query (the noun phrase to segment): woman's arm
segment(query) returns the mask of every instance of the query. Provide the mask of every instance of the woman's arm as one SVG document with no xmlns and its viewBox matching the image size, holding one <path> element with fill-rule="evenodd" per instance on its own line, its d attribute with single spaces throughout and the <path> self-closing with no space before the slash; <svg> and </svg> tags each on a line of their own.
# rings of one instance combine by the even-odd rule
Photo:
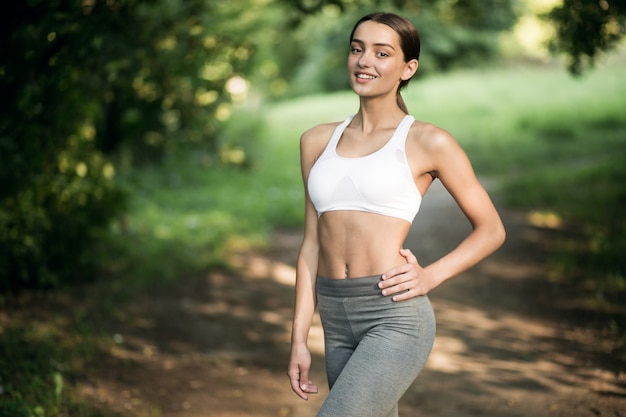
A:
<svg viewBox="0 0 626 417">
<path fill-rule="evenodd" d="M 306 186 L 309 172 L 320 152 L 320 145 L 316 139 L 315 128 L 303 134 L 300 143 L 300 152 L 301 166 L 305 192 L 305 216 L 304 237 L 298 255 L 296 269 L 295 305 L 292 327 L 290 360 L 288 374 L 292 389 L 297 395 L 306 400 L 309 393 L 317 393 L 317 388 L 309 379 L 308 375 L 311 364 L 311 357 L 308 347 L 307 342 L 316 306 L 315 287 L 319 254 L 319 245 L 317 227 L 317 213 L 308 195 Z"/>
<path fill-rule="evenodd" d="M 505 240 L 505 231 L 499 215 L 489 196 L 477 178 L 466 154 L 450 134 L 435 127 L 433 132 L 428 138 L 426 148 L 427 154 L 438 177 L 459 206 L 472 225 L 472 232 L 453 250 L 432 264 L 422 268 L 410 251 L 403 249 L 400 254 L 405 257 L 407 263 L 393 268 L 384 274 L 381 286 L 384 295 L 394 294 L 394 301 L 399 301 L 427 293 L 438 285 L 472 267 L 498 249 Z"/>
<path fill-rule="evenodd" d="M 308 399 L 307 393 L 317 393 L 317 388 L 309 379 L 308 375 L 311 365 L 311 357 L 307 343 L 316 304 L 315 293 L 315 288 L 319 247 L 317 241 L 316 221 L 308 220 L 313 216 L 316 220 L 317 215 L 314 210 L 310 213 L 312 205 L 307 196 L 305 220 L 305 232 L 303 241 L 298 255 L 296 271 L 295 304 L 291 340 L 291 350 L 288 374 L 293 391 L 303 399 Z"/>
</svg>

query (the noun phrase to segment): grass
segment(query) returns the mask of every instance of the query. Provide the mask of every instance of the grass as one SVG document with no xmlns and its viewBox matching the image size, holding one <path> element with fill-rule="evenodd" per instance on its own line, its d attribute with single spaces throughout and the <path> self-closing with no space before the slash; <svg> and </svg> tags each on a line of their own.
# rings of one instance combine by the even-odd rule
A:
<svg viewBox="0 0 626 417">
<path fill-rule="evenodd" d="M 0 416 L 76 416 L 95 417 L 108 414 L 71 396 L 71 378 L 85 373 L 111 341 L 106 329 L 94 328 L 94 321 L 115 316 L 118 304 L 132 302 L 133 294 L 162 289 L 214 267 L 227 268 L 226 255 L 231 251 L 266 245 L 272 230 L 278 227 L 299 227 L 302 222 L 302 191 L 298 151 L 300 133 L 317 123 L 342 120 L 357 109 L 358 101 L 351 92 L 339 92 L 289 101 L 239 112 L 222 132 L 225 150 L 245 150 L 239 166 L 220 164 L 201 148 L 171 154 L 162 166 L 145 167 L 123 173 L 120 180 L 133 194 L 132 208 L 125 218 L 114 224 L 100 251 L 103 262 L 101 282 L 96 284 L 98 299 L 79 305 L 63 304 L 66 315 L 0 314 Z M 518 68 L 465 71 L 415 81 L 404 95 L 410 110 L 418 119 L 433 122 L 450 131 L 467 151 L 479 175 L 499 179 L 501 193 L 512 207 L 546 215 L 537 218 L 557 219 L 548 225 L 573 231 L 558 245 L 556 266 L 561 271 L 583 270 L 587 279 L 581 284 L 606 306 L 616 306 L 625 293 L 624 262 L 626 226 L 623 214 L 626 207 L 626 79 L 621 66 L 609 66 L 593 71 L 581 79 L 573 79 L 561 68 Z M 617 322 L 615 331 L 623 333 L 626 323 Z M 55 312 L 55 302 L 40 304 Z"/>
<path fill-rule="evenodd" d="M 75 305 L 64 307 L 62 311 L 71 311 L 69 315 L 53 308 L 48 311 L 35 307 L 39 311 L 33 312 L 33 303 L 28 303 L 23 310 L 29 310 L 28 319 L 18 310 L 6 311 L 13 316 L 11 322 L 0 324 L 0 417 L 36 417 L 59 416 L 101 417 L 107 414 L 96 405 L 77 400 L 70 391 L 75 378 L 80 378 L 82 371 L 96 360 L 102 345 L 102 338 L 94 330 L 87 317 L 81 315 L 82 309 Z M 20 301 L 11 306 L 19 308 Z M 38 302 L 42 301 L 42 297 L 36 297 Z M 55 302 L 55 307 L 61 307 Z"/>
</svg>

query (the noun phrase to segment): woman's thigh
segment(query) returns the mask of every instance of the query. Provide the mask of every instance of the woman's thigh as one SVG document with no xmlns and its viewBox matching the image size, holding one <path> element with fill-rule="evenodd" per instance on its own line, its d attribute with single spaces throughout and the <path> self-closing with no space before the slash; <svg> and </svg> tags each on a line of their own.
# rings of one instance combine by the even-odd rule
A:
<svg viewBox="0 0 626 417">
<path fill-rule="evenodd" d="M 319 417 L 325 416 L 383 417 L 397 415 L 397 402 L 417 376 L 423 367 L 431 351 L 435 334 L 435 319 L 428 297 L 418 297 L 407 301 L 394 303 L 388 298 L 379 298 L 367 301 L 354 298 L 345 303 L 344 307 L 350 322 L 349 327 L 343 324 L 344 332 L 355 338 L 357 342 L 352 353 L 347 358 L 345 349 L 333 349 L 327 352 L 327 364 L 337 364 L 329 371 L 329 381 L 332 385 L 329 395 L 318 414 Z M 345 335 L 335 335 L 334 328 L 329 337 L 345 337 Z"/>
</svg>

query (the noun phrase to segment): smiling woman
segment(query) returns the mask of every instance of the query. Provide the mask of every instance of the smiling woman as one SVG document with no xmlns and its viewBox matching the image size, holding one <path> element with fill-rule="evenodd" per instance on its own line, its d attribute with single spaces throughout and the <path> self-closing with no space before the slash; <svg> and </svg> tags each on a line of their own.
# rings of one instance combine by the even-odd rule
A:
<svg viewBox="0 0 626 417">
<path fill-rule="evenodd" d="M 473 266 L 497 249 L 504 241 L 504 229 L 491 200 L 477 179 L 465 153 L 448 132 L 431 124 L 415 120 L 409 113 L 399 92 L 417 72 L 420 49 L 419 35 L 411 22 L 395 14 L 375 13 L 358 20 L 350 36 L 350 51 L 347 62 L 350 85 L 359 98 L 359 111 L 340 122 L 318 125 L 301 136 L 301 167 L 306 196 L 304 237 L 297 258 L 295 311 L 292 328 L 291 354 L 288 374 L 293 391 L 303 399 L 319 390 L 308 377 L 312 361 L 307 342 L 315 308 L 318 307 L 324 330 L 327 375 L 330 391 L 317 417 L 393 417 L 398 415 L 398 401 L 422 369 L 431 351 L 435 334 L 435 320 L 427 293 L 443 282 Z M 423 267 L 403 244 L 427 190 L 435 179 L 439 179 L 455 200 L 472 225 L 473 230 L 458 247 L 434 263 Z"/>
<path fill-rule="evenodd" d="M 408 111 L 400 94 L 400 90 L 406 87 L 417 70 L 421 46 L 419 35 L 411 23 L 407 20 L 393 14 L 383 14 L 375 21 L 366 17 L 357 23 L 350 36 L 351 42 L 350 56 L 348 62 L 348 67 L 351 74 L 351 85 L 354 90 L 353 74 L 356 78 L 356 82 L 366 83 L 368 79 L 377 79 L 376 75 L 368 73 L 365 69 L 368 65 L 368 60 L 378 59 L 383 71 L 386 63 L 388 68 L 394 64 L 399 65 L 406 72 L 395 76 L 401 80 L 396 90 L 398 107 L 406 113 Z M 359 28 L 359 35 L 364 39 L 354 36 Z"/>
</svg>

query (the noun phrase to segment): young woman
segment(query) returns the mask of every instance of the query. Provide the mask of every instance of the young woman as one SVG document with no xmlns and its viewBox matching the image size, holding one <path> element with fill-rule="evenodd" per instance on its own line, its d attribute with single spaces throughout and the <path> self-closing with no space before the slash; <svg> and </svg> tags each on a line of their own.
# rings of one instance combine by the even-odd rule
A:
<svg viewBox="0 0 626 417">
<path fill-rule="evenodd" d="M 505 232 L 499 216 L 488 195 L 477 179 L 465 153 L 449 133 L 433 125 L 418 121 L 408 114 L 399 92 L 417 71 L 420 46 L 418 33 L 409 21 L 395 14 L 376 13 L 364 17 L 356 23 L 351 35 L 348 68 L 351 87 L 361 100 L 358 112 L 341 123 L 318 125 L 301 136 L 301 164 L 306 196 L 304 237 L 297 260 L 297 277 L 290 360 L 288 373 L 293 391 L 303 399 L 317 392 L 317 386 L 308 378 L 311 362 L 307 339 L 315 309 L 318 308 L 324 330 L 327 373 L 330 391 L 317 417 L 375 417 L 398 416 L 398 401 L 419 373 L 429 356 L 435 336 L 435 320 L 427 293 L 445 281 L 473 266 L 497 249 L 504 241 Z M 403 244 L 425 193 L 434 179 L 439 179 L 455 200 L 473 226 L 472 232 L 452 251 L 424 268 Z"/>
</svg>

